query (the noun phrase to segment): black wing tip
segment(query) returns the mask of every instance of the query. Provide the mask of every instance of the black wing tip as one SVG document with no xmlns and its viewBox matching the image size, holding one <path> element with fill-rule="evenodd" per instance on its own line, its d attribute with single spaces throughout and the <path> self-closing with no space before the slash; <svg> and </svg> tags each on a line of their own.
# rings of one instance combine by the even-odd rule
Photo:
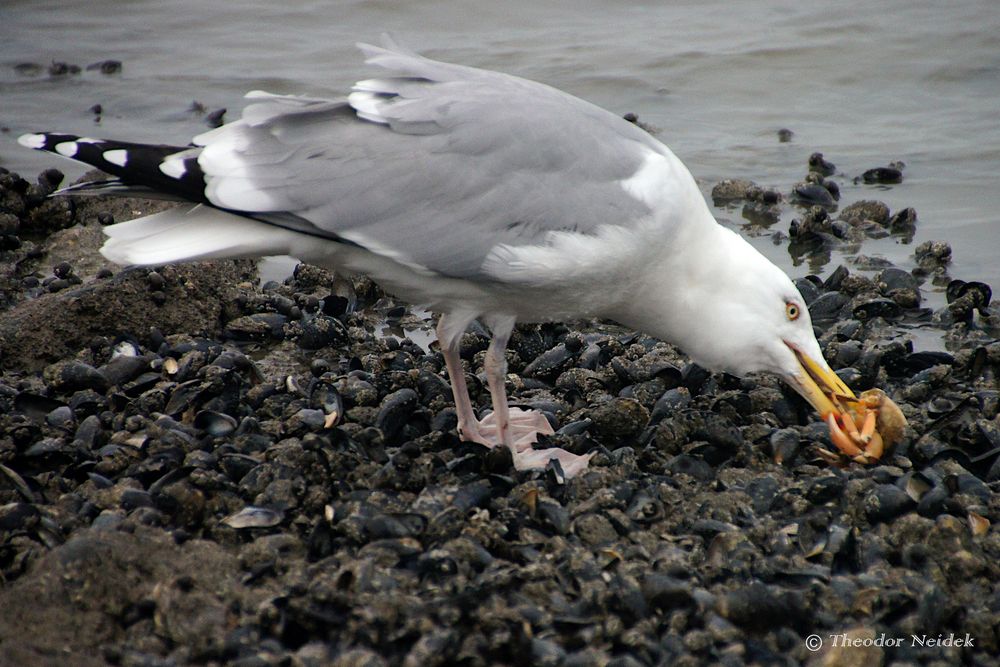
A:
<svg viewBox="0 0 1000 667">
<path fill-rule="evenodd" d="M 120 179 L 123 186 L 133 186 L 131 190 L 159 192 L 172 198 L 200 202 L 206 201 L 204 190 L 205 181 L 196 157 L 167 159 L 171 155 L 190 150 L 190 147 L 145 144 L 90 138 L 64 133 L 38 132 L 25 134 L 18 138 L 18 143 L 28 148 L 54 153 L 64 157 L 88 164 Z M 123 187 L 121 191 L 128 191 L 130 187 Z"/>
<path fill-rule="evenodd" d="M 53 152 L 60 152 L 57 148 L 60 144 L 77 142 L 81 136 L 62 133 L 46 132 L 38 132 L 36 133 L 27 133 L 20 136 L 17 140 L 20 145 L 32 149 Z"/>
</svg>

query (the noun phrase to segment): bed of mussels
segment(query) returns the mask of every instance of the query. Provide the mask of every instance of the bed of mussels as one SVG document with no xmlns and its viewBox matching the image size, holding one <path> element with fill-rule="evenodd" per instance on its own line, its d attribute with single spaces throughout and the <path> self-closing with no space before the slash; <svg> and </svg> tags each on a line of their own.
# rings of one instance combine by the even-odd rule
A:
<svg viewBox="0 0 1000 667">
<path fill-rule="evenodd" d="M 603 323 L 520 325 L 510 344 L 508 387 L 515 403 L 544 410 L 559 430 L 544 442 L 578 452 L 597 451 L 590 470 L 568 481 L 556 470 L 515 473 L 505 452 L 458 441 L 451 397 L 428 315 L 391 300 L 367 279 L 347 279 L 301 264 L 287 281 L 259 283 L 253 262 L 236 261 L 124 270 L 104 264 L 98 253 L 102 225 L 155 210 L 162 202 L 45 197 L 63 178 L 52 169 L 31 183 L 10 172 L 0 178 L 0 663 L 43 665 L 554 665 L 917 665 L 992 664 L 1000 649 L 1000 420 L 998 316 L 986 284 L 949 280 L 950 250 L 944 241 L 917 245 L 912 270 L 863 263 L 799 281 L 830 364 L 856 389 L 883 387 L 910 421 L 905 440 L 876 466 L 827 462 L 828 434 L 803 401 L 772 377 L 735 378 L 693 366 L 673 346 Z M 837 188 L 815 155 L 807 179 L 785 194 L 740 181 L 720 182 L 713 193 L 755 220 L 797 207 L 787 241 L 808 254 L 875 236 L 913 234 L 917 213 L 868 200 L 836 210 Z M 486 332 L 472 330 L 461 341 L 474 402 L 490 404 L 481 377 Z M 950 352 L 914 352 L 905 332 L 912 327 L 937 329 Z M 928 291 L 947 292 L 947 305 L 935 310 L 920 305 Z M 900 172 L 888 166 L 870 177 L 891 182 Z"/>
</svg>

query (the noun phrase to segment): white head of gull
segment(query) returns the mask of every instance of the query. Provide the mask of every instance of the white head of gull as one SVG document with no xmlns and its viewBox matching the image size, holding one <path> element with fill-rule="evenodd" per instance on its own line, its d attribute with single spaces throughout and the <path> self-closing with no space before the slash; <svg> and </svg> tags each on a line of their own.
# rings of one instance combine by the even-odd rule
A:
<svg viewBox="0 0 1000 667">
<path fill-rule="evenodd" d="M 553 432 L 543 414 L 509 407 L 505 390 L 505 348 L 516 321 L 546 321 L 585 317 L 609 318 L 675 344 L 702 365 L 740 375 L 758 370 L 777 374 L 804 396 L 837 431 L 855 424 L 843 405 L 857 400 L 823 360 L 803 299 L 789 278 L 737 234 L 716 223 L 690 173 L 667 147 L 631 122 L 549 86 L 508 75 L 426 59 L 387 41 L 384 47 L 359 44 L 369 63 L 384 70 L 382 77 L 359 81 L 345 98 L 322 99 L 253 92 L 241 119 L 195 137 L 192 147 L 135 144 L 48 133 L 22 135 L 21 144 L 93 164 L 117 178 L 60 192 L 157 196 L 186 202 L 170 211 L 110 226 L 102 253 L 116 263 L 150 265 L 201 259 L 286 255 L 341 271 L 367 273 L 392 293 L 440 313 L 437 331 L 455 399 L 459 431 L 463 439 L 511 449 L 516 469 L 541 468 L 555 458 L 569 477 L 585 469 L 592 455 L 532 447 L 538 435 Z M 473 411 L 458 350 L 461 335 L 476 317 L 493 332 L 485 363 L 493 411 L 480 421 Z M 864 454 L 865 437 L 845 441 L 844 452 Z"/>
</svg>

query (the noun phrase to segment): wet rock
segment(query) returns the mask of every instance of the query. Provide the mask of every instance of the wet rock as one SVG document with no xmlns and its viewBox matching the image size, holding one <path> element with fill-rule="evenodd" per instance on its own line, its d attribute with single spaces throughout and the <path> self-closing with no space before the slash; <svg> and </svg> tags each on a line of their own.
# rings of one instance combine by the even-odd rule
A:
<svg viewBox="0 0 1000 667">
<path fill-rule="evenodd" d="M 937 269 L 950 263 L 952 252 L 950 245 L 948 243 L 939 241 L 927 241 L 917 246 L 914 251 L 914 255 L 918 264 L 922 269 L 927 270 Z"/>
<path fill-rule="evenodd" d="M 277 313 L 258 313 L 256 314 L 239 317 L 231 321 L 226 325 L 224 333 L 227 338 L 242 342 L 264 342 L 270 339 L 282 340 L 285 334 L 286 317 Z"/>
<path fill-rule="evenodd" d="M 0 312 L 0 343 L 5 351 L 4 359 L 17 359 L 24 369 L 36 369 L 65 358 L 85 347 L 90 340 L 109 331 L 131 331 L 144 334 L 152 326 L 165 333 L 194 330 L 219 332 L 223 308 L 235 295 L 236 285 L 254 274 L 254 264 L 243 261 L 166 266 L 162 271 L 170 276 L 166 293 L 171 308 L 159 308 L 149 301 L 144 271 L 121 271 L 108 280 L 90 283 L 22 302 L 12 309 Z M 35 335 L 35 331 L 47 331 L 45 338 Z"/>
<path fill-rule="evenodd" d="M 719 206 L 728 201 L 737 200 L 748 199 L 748 193 L 754 189 L 760 189 L 757 185 L 751 181 L 743 179 L 726 179 L 716 184 L 713 188 L 711 194 L 716 206 Z"/>
<path fill-rule="evenodd" d="M 783 626 L 797 627 L 803 620 L 802 616 L 804 600 L 794 591 L 783 591 L 758 582 L 754 582 L 746 586 L 735 589 L 720 597 L 717 604 L 717 610 L 720 615 L 738 625 L 754 630 L 768 630 Z"/>
<path fill-rule="evenodd" d="M 776 204 L 782 200 L 780 193 L 763 188 L 752 181 L 741 179 L 726 179 L 716 184 L 712 190 L 712 198 L 716 206 L 722 206 L 735 201 L 741 201 L 754 202 L 768 206 Z"/>
<path fill-rule="evenodd" d="M 822 649 L 810 663 L 811 667 L 862 667 L 883 664 L 885 650 L 877 641 L 877 632 L 874 628 L 866 627 L 850 628 L 837 636 L 837 641 L 825 641 Z"/>
<path fill-rule="evenodd" d="M 845 207 L 840 211 L 839 218 L 846 221 L 859 220 L 870 220 L 882 226 L 888 225 L 890 218 L 890 210 L 888 206 L 881 202 L 873 200 L 860 200 Z"/>
<path fill-rule="evenodd" d="M 583 543 L 592 546 L 597 546 L 611 543 L 618 539 L 618 534 L 607 517 L 601 514 L 589 513 L 576 518 L 573 523 L 573 531 Z"/>
<path fill-rule="evenodd" d="M 300 347 L 307 350 L 317 350 L 324 347 L 344 342 L 348 337 L 347 329 L 338 319 L 323 315 L 290 324 L 287 329 L 288 336 L 293 338 Z"/>
<path fill-rule="evenodd" d="M 125 640 L 125 628 L 118 623 L 109 623 L 109 617 L 129 616 L 156 624 L 156 632 L 190 648 L 202 660 L 217 657 L 226 628 L 223 596 L 236 595 L 242 605 L 251 610 L 261 602 L 262 593 L 239 587 L 239 568 L 234 558 L 220 546 L 204 540 L 189 542 L 182 548 L 157 528 L 136 527 L 135 532 L 85 530 L 46 554 L 36 569 L 0 591 L 0 601 L 4 609 L 20 609 L 20 613 L 0 616 L 0 631 L 6 639 L 0 649 L 0 661 L 6 664 L 48 664 L 53 639 L 65 647 L 73 647 L 74 665 L 103 665 L 102 647 Z M 152 624 L 147 633 L 152 636 Z"/>
<path fill-rule="evenodd" d="M 651 609 L 668 610 L 687 607 L 694 603 L 694 595 L 689 583 L 661 573 L 650 573 L 643 577 L 641 585 L 642 595 Z"/>
<path fill-rule="evenodd" d="M 612 442 L 623 441 L 636 437 L 645 427 L 649 421 L 649 411 L 636 400 L 627 398 L 616 398 L 602 404 L 590 411 L 589 416 L 593 423 L 593 429 L 602 437 Z"/>
</svg>

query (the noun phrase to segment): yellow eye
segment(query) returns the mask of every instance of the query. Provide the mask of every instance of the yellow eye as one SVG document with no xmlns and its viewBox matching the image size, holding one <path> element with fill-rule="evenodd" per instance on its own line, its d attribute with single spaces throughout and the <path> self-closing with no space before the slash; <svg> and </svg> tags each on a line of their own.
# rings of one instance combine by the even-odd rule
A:
<svg viewBox="0 0 1000 667">
<path fill-rule="evenodd" d="M 800 309 L 798 305 L 792 302 L 786 302 L 786 315 L 789 321 L 793 321 L 798 319 L 800 315 Z"/>
</svg>

